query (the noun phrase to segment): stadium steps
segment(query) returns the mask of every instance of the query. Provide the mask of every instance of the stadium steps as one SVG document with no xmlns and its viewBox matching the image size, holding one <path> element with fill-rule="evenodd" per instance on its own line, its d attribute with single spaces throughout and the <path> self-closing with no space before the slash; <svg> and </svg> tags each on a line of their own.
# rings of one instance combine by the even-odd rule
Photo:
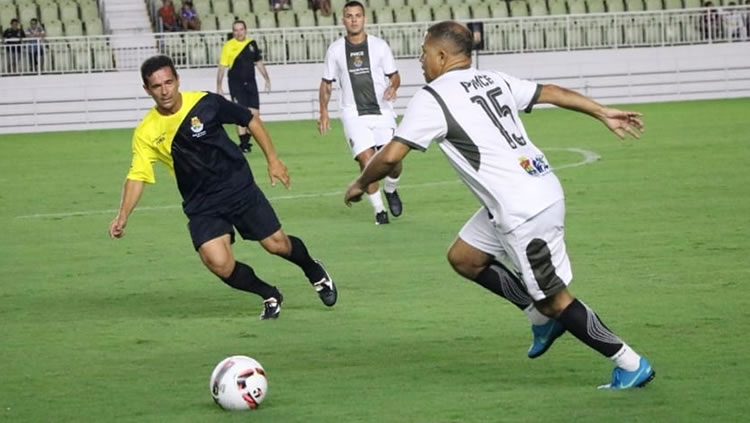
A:
<svg viewBox="0 0 750 423">
<path fill-rule="evenodd" d="M 129 0 L 102 0 L 102 6 L 105 12 L 105 18 L 109 29 L 113 36 L 111 41 L 115 56 L 115 62 L 118 67 L 129 68 L 137 67 L 144 58 L 144 48 L 147 56 L 157 54 L 156 43 L 145 2 Z"/>
</svg>

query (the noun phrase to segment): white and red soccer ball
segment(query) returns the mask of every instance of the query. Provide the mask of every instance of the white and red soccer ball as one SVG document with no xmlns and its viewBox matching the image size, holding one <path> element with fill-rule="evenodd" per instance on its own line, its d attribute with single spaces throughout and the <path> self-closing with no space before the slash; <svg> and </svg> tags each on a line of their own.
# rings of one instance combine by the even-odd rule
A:
<svg viewBox="0 0 750 423">
<path fill-rule="evenodd" d="M 265 398 L 268 388 L 268 383 L 265 371 L 259 362 L 247 356 L 235 355 L 224 359 L 216 366 L 211 375 L 209 389 L 214 400 L 221 408 L 229 410 L 245 410 L 257 408 Z"/>
</svg>

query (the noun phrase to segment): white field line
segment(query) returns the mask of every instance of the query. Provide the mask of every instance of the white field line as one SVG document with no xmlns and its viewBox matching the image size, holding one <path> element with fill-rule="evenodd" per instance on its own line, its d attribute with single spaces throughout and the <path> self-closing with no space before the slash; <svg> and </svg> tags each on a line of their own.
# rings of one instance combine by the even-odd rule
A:
<svg viewBox="0 0 750 423">
<path fill-rule="evenodd" d="M 57 218 L 103 214 L 114 214 L 118 212 L 118 209 L 103 209 L 101 210 L 90 210 L 54 213 L 41 213 L 17 216 L 14 219 L 52 218 Z M 548 148 L 544 150 L 566 151 L 581 154 L 583 159 L 577 162 L 563 165 L 554 168 L 554 170 L 559 170 L 578 167 L 590 164 L 600 159 L 600 155 L 594 152 L 577 148 Z M 285 195 L 269 197 L 270 201 L 303 199 L 306 198 L 313 198 L 344 195 L 344 191 L 332 191 L 330 192 L 325 192 L 302 194 Z M 454 180 L 422 183 L 420 184 L 406 184 L 400 185 L 400 188 L 421 188 L 460 183 L 459 179 Z M 155 211 L 176 209 L 180 209 L 182 205 L 176 204 L 177 205 L 155 206 L 149 206 L 137 207 L 135 211 Z"/>
</svg>

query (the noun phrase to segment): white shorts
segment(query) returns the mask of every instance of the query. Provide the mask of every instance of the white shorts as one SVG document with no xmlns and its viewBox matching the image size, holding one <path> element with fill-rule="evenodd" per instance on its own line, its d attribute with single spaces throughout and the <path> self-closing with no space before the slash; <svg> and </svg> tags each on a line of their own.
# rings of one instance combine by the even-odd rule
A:
<svg viewBox="0 0 750 423">
<path fill-rule="evenodd" d="M 395 131 L 396 125 L 395 119 L 392 113 L 385 112 L 381 115 L 368 115 L 340 118 L 343 124 L 345 136 L 350 147 L 354 158 L 364 151 L 370 148 L 379 148 L 390 142 Z"/>
<path fill-rule="evenodd" d="M 493 256 L 499 261 L 520 273 L 527 291 L 535 301 L 543 300 L 568 286 L 572 279 L 572 271 L 564 241 L 564 227 L 565 207 L 564 202 L 560 200 L 511 231 L 504 233 L 492 223 L 487 209 L 483 207 L 469 219 L 459 233 L 459 237 L 465 242 L 477 249 Z"/>
</svg>

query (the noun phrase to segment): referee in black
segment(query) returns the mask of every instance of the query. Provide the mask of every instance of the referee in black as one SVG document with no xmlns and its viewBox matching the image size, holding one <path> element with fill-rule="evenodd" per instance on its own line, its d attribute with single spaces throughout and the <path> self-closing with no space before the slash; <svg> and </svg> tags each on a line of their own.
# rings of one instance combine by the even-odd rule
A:
<svg viewBox="0 0 750 423">
<path fill-rule="evenodd" d="M 255 65 L 265 80 L 265 91 L 270 93 L 271 87 L 270 78 L 262 60 L 261 50 L 253 39 L 247 36 L 246 22 L 237 19 L 233 24 L 232 31 L 233 37 L 225 43 L 222 49 L 217 75 L 217 94 L 223 95 L 223 81 L 225 72 L 228 68 L 228 78 L 230 94 L 235 102 L 250 109 L 255 116 L 259 116 L 259 97 L 255 74 Z M 240 147 L 245 154 L 251 151 L 250 134 L 246 128 L 238 127 L 238 133 L 240 140 Z"/>
</svg>

